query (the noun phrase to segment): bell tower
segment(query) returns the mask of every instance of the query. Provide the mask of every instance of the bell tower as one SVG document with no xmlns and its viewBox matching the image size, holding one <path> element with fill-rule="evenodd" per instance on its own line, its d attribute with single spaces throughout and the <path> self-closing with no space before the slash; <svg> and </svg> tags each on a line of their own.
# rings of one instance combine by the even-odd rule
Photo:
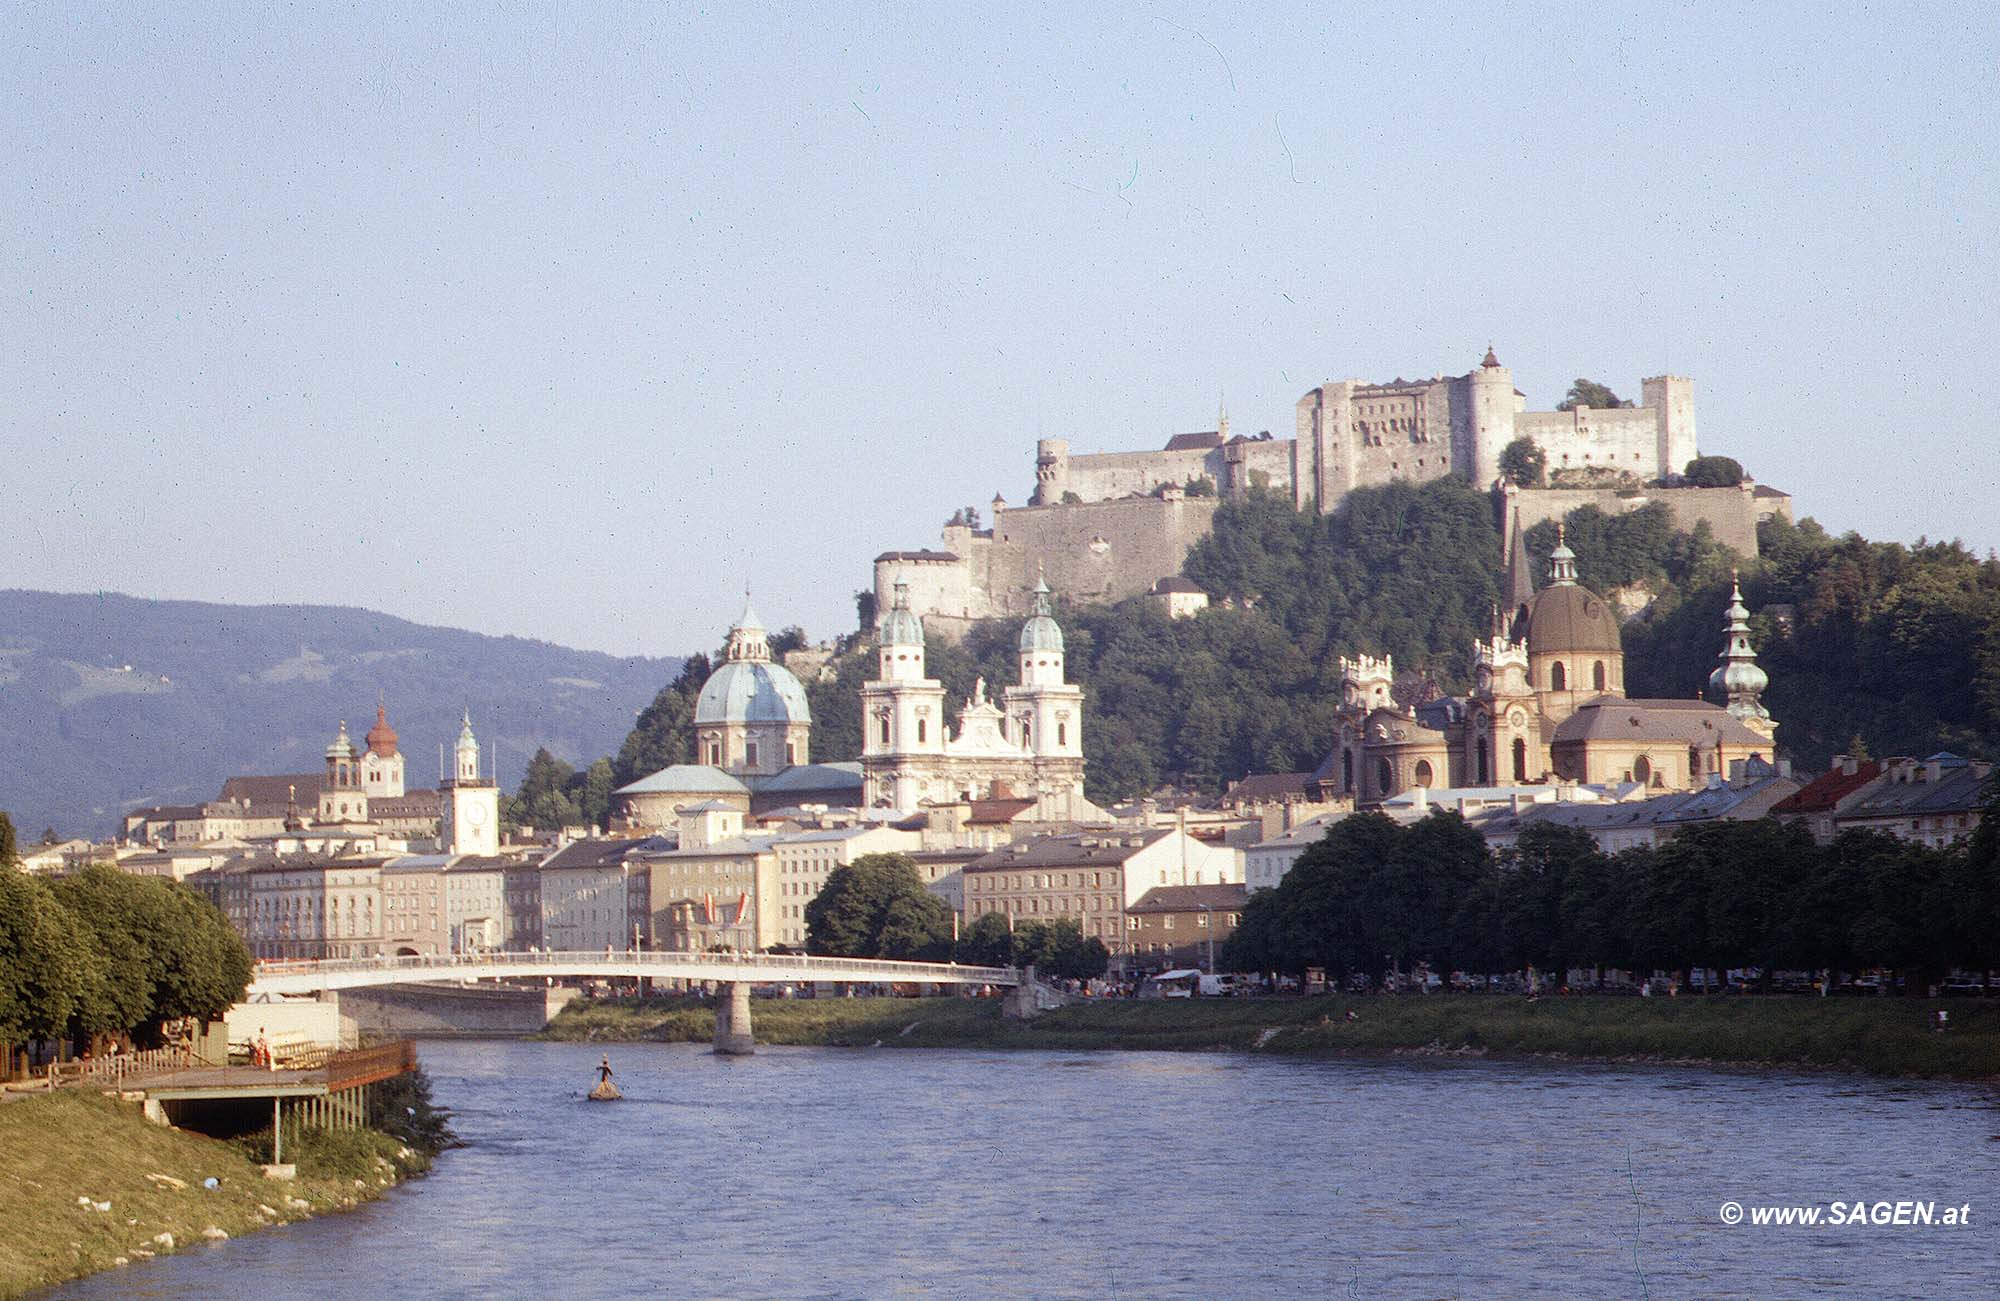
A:
<svg viewBox="0 0 2000 1301">
<path fill-rule="evenodd" d="M 498 784 L 481 776 L 480 748 L 471 727 L 468 710 L 463 716 L 461 731 L 454 748 L 452 777 L 440 783 L 441 810 L 440 851 L 447 854 L 491 856 L 499 851 Z"/>
</svg>

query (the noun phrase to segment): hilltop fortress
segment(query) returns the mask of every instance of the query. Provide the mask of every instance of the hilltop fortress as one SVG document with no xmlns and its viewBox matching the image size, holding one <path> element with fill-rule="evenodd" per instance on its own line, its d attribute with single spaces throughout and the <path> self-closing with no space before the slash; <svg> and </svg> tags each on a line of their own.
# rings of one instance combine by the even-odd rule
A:
<svg viewBox="0 0 2000 1301">
<path fill-rule="evenodd" d="M 940 549 L 884 552 L 874 563 L 877 610 L 888 610 L 899 578 L 939 633 L 955 637 L 979 619 L 1026 616 L 1038 576 L 1077 600 L 1108 603 L 1144 593 L 1179 572 L 1190 546 L 1208 533 L 1219 502 L 1259 489 L 1288 495 L 1299 510 L 1333 511 L 1355 488 L 1425 482 L 1452 475 L 1484 488 L 1498 485 L 1501 453 L 1523 436 L 1542 449 L 1554 488 L 1509 490 L 1497 500 L 1503 539 L 1587 504 L 1616 515 L 1663 500 L 1682 529 L 1705 521 L 1720 541 L 1748 557 L 1757 554 L 1756 523 L 1773 514 L 1790 519 L 1790 497 L 1752 482 L 1717 489 L 1673 485 L 1698 451 L 1692 379 L 1665 374 L 1642 380 L 1640 405 L 1533 412 L 1492 350 L 1465 375 L 1373 383 L 1357 380 L 1327 381 L 1297 400 L 1294 438 L 1232 436 L 1225 412 L 1214 430 L 1173 435 L 1159 451 L 1072 454 L 1064 438 L 1038 441 L 1034 494 L 1023 508 L 995 497 L 990 530 L 965 521 L 946 525 Z"/>
</svg>

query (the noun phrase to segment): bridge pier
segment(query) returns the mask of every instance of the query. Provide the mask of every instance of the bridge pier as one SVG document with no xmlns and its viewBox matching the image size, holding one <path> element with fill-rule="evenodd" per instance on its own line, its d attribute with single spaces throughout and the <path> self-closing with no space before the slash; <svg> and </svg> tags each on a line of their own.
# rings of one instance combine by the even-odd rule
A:
<svg viewBox="0 0 2000 1301">
<path fill-rule="evenodd" d="M 750 985 L 747 981 L 721 982 L 718 993 L 713 1051 L 720 1055 L 742 1056 L 755 1054 L 754 1039 L 752 1031 Z"/>
</svg>

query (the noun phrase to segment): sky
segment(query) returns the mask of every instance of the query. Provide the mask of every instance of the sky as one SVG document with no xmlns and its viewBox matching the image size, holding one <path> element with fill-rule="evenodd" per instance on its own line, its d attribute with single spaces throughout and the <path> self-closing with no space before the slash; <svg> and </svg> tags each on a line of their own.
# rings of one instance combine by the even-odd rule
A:
<svg viewBox="0 0 2000 1301">
<path fill-rule="evenodd" d="M 1295 401 L 1321 380 L 1465 373 L 1491 343 L 1537 410 L 1583 375 L 1636 399 L 1644 375 L 1694 376 L 1701 450 L 1735 457 L 1832 530 L 2000 547 L 2000 328 L 2000 6 L 1600 4 L 1549 7 L 918 5 L 89 6 L 12 4 L 0 16 L 0 525 L 0 586 L 241 602 L 328 603 L 624 654 L 673 654 L 717 644 L 749 588 L 767 624 L 845 632 L 877 552 L 933 545 L 953 508 L 1029 495 L 1037 437 L 1068 437 L 1075 451 L 1149 449 L 1228 410 L 1234 432 L 1291 435 Z"/>
</svg>

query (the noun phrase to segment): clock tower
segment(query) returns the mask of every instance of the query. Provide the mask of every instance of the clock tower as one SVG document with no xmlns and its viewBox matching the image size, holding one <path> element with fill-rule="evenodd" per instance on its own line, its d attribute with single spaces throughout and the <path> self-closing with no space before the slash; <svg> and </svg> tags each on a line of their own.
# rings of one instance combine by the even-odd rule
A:
<svg viewBox="0 0 2000 1301">
<path fill-rule="evenodd" d="M 455 748 L 453 776 L 440 783 L 441 811 L 440 852 L 455 855 L 494 855 L 498 853 L 498 790 L 495 782 L 481 777 L 479 747 L 466 712 Z"/>
</svg>

